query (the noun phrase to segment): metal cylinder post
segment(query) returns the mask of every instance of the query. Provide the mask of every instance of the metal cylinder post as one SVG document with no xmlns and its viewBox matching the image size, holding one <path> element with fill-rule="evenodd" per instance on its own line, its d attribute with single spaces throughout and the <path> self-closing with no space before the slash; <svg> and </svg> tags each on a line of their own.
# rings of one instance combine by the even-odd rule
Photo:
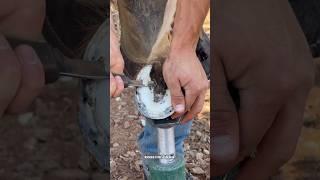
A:
<svg viewBox="0 0 320 180">
<path fill-rule="evenodd" d="M 174 131 L 174 127 L 170 127 L 168 128 L 157 128 L 158 136 L 158 150 L 161 157 L 159 160 L 161 164 L 168 164 L 174 161 L 175 153 L 175 144 Z"/>
</svg>

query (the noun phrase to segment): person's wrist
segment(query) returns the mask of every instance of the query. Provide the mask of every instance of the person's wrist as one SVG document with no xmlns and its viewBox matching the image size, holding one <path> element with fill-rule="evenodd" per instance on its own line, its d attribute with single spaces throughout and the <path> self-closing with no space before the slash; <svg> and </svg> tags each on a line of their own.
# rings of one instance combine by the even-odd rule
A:
<svg viewBox="0 0 320 180">
<path fill-rule="evenodd" d="M 195 47 L 194 49 L 193 45 L 189 44 L 186 44 L 182 46 L 171 46 L 168 56 L 167 60 L 171 60 L 178 59 L 181 57 L 189 56 L 193 54 L 195 54 Z M 186 58 L 185 60 L 189 59 L 193 59 L 191 58 Z"/>
<path fill-rule="evenodd" d="M 196 44 L 197 42 L 193 40 L 188 40 L 176 39 L 178 40 L 173 39 L 171 43 L 170 49 L 170 53 L 172 50 L 172 52 L 176 52 L 191 51 L 195 51 L 196 47 Z"/>
</svg>

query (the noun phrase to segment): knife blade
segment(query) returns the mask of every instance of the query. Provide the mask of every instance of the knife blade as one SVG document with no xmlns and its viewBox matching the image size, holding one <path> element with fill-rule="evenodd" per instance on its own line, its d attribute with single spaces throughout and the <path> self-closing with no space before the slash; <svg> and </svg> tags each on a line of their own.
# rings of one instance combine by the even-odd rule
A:
<svg viewBox="0 0 320 180">
<path fill-rule="evenodd" d="M 65 56 L 63 54 L 61 51 L 45 42 L 39 42 L 19 39 L 15 38 L 7 37 L 7 39 L 12 48 L 16 48 L 18 46 L 23 44 L 31 46 L 35 51 L 43 65 L 45 73 L 45 80 L 46 84 L 56 82 L 61 76 L 65 76 L 79 78 L 83 79 L 100 80 L 107 79 L 108 77 L 107 72 L 105 68 L 104 60 L 92 62 L 93 61 L 84 61 L 80 59 L 72 59 Z"/>
<path fill-rule="evenodd" d="M 144 84 L 142 81 L 138 80 L 133 80 L 131 79 L 127 76 L 123 74 L 112 73 L 114 77 L 115 76 L 120 76 L 124 83 L 124 88 L 133 87 L 151 87 L 155 85 L 156 84 L 152 81 L 151 80 L 148 84 Z"/>
</svg>

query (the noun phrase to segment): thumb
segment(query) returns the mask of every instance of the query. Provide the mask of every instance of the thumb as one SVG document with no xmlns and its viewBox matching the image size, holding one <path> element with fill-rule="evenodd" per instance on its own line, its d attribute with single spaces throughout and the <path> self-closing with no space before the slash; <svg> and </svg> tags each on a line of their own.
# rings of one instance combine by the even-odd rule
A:
<svg viewBox="0 0 320 180">
<path fill-rule="evenodd" d="M 115 78 L 112 74 L 111 72 L 110 74 L 110 97 L 112 97 L 115 92 L 117 87 L 116 83 L 116 79 Z"/>
<path fill-rule="evenodd" d="M 21 45 L 14 49 L 21 66 L 21 78 L 20 85 L 15 97 L 11 103 L 8 108 L 8 112 L 13 113 L 20 113 L 25 111 L 33 101 L 40 93 L 45 84 L 45 76 L 43 66 L 39 58 L 34 50 L 29 46 Z"/>
<path fill-rule="evenodd" d="M 181 88 L 180 84 L 178 80 L 168 80 L 167 85 L 171 95 L 171 102 L 174 109 L 176 113 L 181 114 L 185 112 L 185 98 Z"/>
</svg>

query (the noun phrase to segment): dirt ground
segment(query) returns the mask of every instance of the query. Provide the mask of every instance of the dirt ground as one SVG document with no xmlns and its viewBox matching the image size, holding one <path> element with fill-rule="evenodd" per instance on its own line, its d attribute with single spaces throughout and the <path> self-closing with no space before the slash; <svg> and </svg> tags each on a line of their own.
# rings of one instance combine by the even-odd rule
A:
<svg viewBox="0 0 320 180">
<path fill-rule="evenodd" d="M 298 180 L 320 180 L 320 88 L 314 88 L 310 94 L 307 105 L 305 108 L 304 123 L 301 135 L 298 144 L 295 155 L 290 162 L 285 165 L 279 173 L 278 178 L 282 180 L 289 180 L 293 179 Z"/>
<path fill-rule="evenodd" d="M 98 170 L 96 165 L 92 163 L 91 158 L 85 150 L 79 128 L 77 118 L 79 93 L 78 81 L 73 80 L 71 81 L 60 82 L 46 87 L 41 95 L 36 100 L 29 112 L 19 116 L 7 116 L 1 120 L 0 133 L 0 179 L 3 180 L 106 180 L 107 176 Z"/>
</svg>

